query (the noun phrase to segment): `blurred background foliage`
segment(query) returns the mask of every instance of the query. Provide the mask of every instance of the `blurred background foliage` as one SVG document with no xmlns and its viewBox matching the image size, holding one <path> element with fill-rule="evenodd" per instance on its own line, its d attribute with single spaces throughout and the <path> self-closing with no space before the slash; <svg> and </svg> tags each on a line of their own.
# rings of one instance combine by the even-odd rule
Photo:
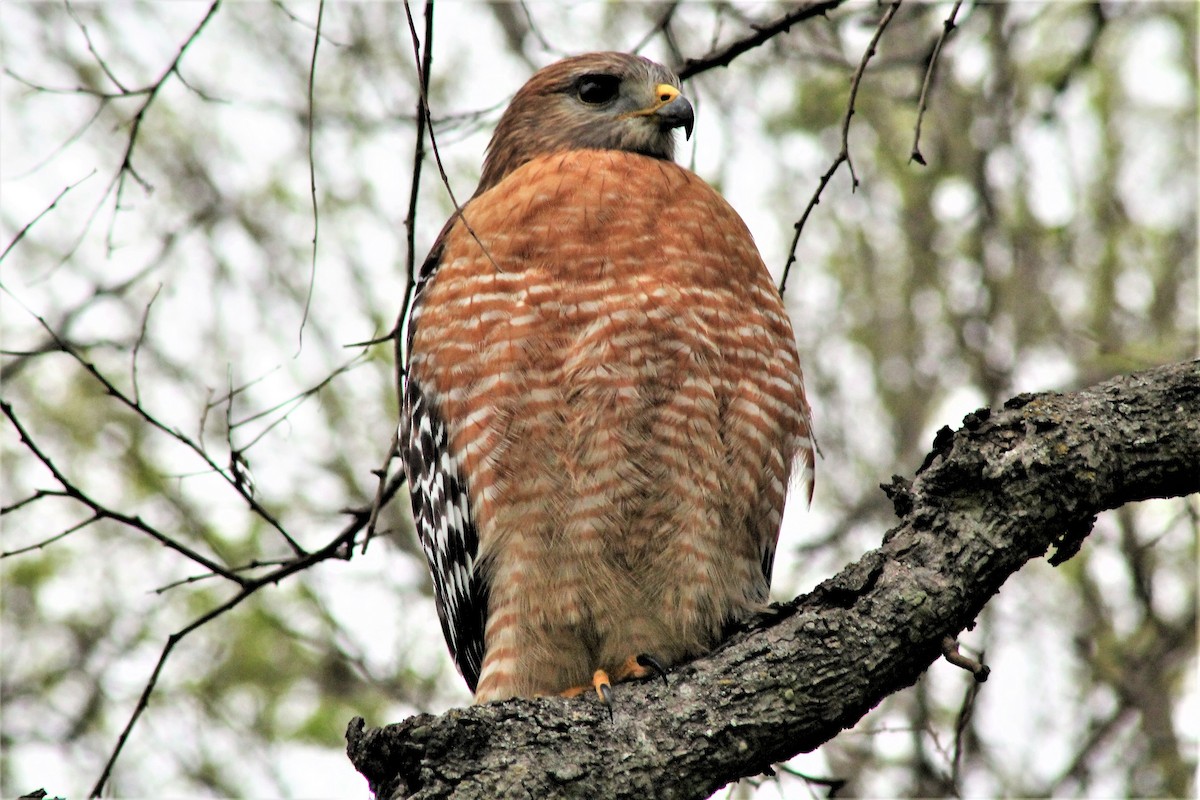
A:
<svg viewBox="0 0 1200 800">
<path fill-rule="evenodd" d="M 337 539 L 351 510 L 370 507 L 397 418 L 391 347 L 354 345 L 389 332 L 405 293 L 405 220 L 413 171 L 417 72 L 403 4 L 334 2 L 324 7 L 313 69 L 318 7 L 313 2 L 194 3 L 5 3 L 1 10 L 0 238 L 3 254 L 3 399 L 41 452 L 96 504 L 131 516 L 223 566 L 253 577 L 296 555 L 279 528 L 310 553 Z M 848 142 L 858 187 L 843 164 L 803 229 L 787 291 L 823 448 L 813 509 L 789 506 L 774 585 L 780 599 L 807 589 L 880 541 L 892 514 L 878 483 L 918 467 L 936 429 L 1020 392 L 1069 388 L 1197 354 L 1197 10 L 1191 2 L 962 4 L 936 70 L 919 146 L 928 166 L 910 160 L 922 78 L 952 3 L 903 5 L 883 35 L 860 87 Z M 729 797 L 802 797 L 827 791 L 793 772 L 845 779 L 841 796 L 1193 796 L 1197 738 L 1197 502 L 1150 502 L 1103 515 L 1082 553 L 1058 570 L 1036 561 L 1014 577 L 961 641 L 994 669 L 976 696 L 966 673 L 941 663 L 834 741 L 767 778 L 727 789 Z M 263 588 L 178 641 L 112 775 L 107 795 L 346 796 L 367 791 L 340 752 L 347 720 L 360 714 L 376 725 L 470 700 L 445 651 L 403 494 L 382 511 L 378 537 Z M 238 587 L 126 524 L 91 518 L 4 420 L 0 793 L 86 794 L 100 775 L 170 636 L 227 602 Z M 684 84 L 698 108 L 698 130 L 679 158 L 724 192 L 747 220 L 773 273 L 781 274 L 796 222 L 838 150 L 850 83 L 884 8 L 850 1 Z M 459 3 L 437 5 L 429 96 L 442 160 L 457 198 L 470 196 L 491 126 L 530 71 L 570 52 L 634 48 L 678 68 L 791 9 L 778 3 Z M 416 255 L 421 258 L 454 205 L 429 161 L 417 194 Z M 83 364 L 139 404 L 123 405 Z M 248 485 L 277 528 L 236 490 Z M 228 480 L 172 433 L 194 441 Z"/>
</svg>

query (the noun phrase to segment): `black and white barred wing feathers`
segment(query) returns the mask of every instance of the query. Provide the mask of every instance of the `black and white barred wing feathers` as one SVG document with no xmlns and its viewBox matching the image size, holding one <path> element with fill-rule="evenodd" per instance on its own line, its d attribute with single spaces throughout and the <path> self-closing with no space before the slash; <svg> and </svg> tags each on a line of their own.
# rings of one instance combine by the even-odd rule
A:
<svg viewBox="0 0 1200 800">
<path fill-rule="evenodd" d="M 432 576 L 438 613 L 445 639 L 458 668 L 473 693 L 477 687 L 483 658 L 483 637 L 487 613 L 487 585 L 477 565 L 478 535 L 471 509 L 467 484 L 458 460 L 451 451 L 447 426 L 439 411 L 437 399 L 428 392 L 413 373 L 410 355 L 412 342 L 420 316 L 421 293 L 436 270 L 441 248 L 436 246 L 421 270 L 403 332 L 405 371 L 402 390 L 402 416 L 400 432 L 403 466 L 409 486 L 415 527 Z"/>
</svg>

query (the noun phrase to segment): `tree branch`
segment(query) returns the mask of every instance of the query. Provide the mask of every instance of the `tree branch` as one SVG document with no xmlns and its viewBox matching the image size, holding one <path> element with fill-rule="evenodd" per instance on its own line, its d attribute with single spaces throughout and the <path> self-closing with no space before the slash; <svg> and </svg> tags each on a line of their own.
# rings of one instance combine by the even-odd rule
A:
<svg viewBox="0 0 1200 800">
<path fill-rule="evenodd" d="M 850 173 L 852 193 L 858 189 L 859 182 L 850 153 L 849 137 L 851 120 L 854 114 L 857 95 L 868 63 L 874 56 L 883 33 L 899 8 L 901 0 L 893 0 L 878 22 L 874 33 L 851 79 L 846 111 L 842 119 L 841 132 L 841 147 L 830 166 L 820 178 L 814 193 L 799 219 L 793 226 L 794 232 L 788 256 L 783 269 L 779 287 L 780 296 L 784 295 L 792 266 L 797 260 L 796 252 L 803 229 L 809 216 L 820 201 L 820 196 L 842 163 L 846 164 Z"/>
<path fill-rule="evenodd" d="M 700 58 L 690 58 L 676 71 L 681 82 L 714 68 L 728 66 L 740 55 L 765 43 L 776 36 L 788 32 L 793 24 L 818 16 L 824 16 L 841 5 L 846 0 L 815 0 L 811 2 L 800 3 L 796 7 L 773 20 L 752 26 L 754 32 Z"/>
<path fill-rule="evenodd" d="M 985 408 L 967 416 L 957 433 L 944 428 L 912 483 L 896 476 L 885 488 L 902 522 L 884 536 L 884 544 L 804 596 L 774 608 L 774 614 L 734 637 L 713 654 L 673 670 L 669 687 L 655 681 L 617 686 L 614 720 L 593 698 L 517 700 L 452 710 L 441 716 L 419 715 L 398 724 L 366 731 L 361 717 L 352 720 L 347 733 L 349 756 L 378 797 L 485 798 L 587 795 L 617 798 L 703 798 L 728 783 L 819 746 L 852 725 L 886 696 L 912 684 L 943 652 L 944 638 L 965 629 L 1014 571 L 1054 547 L 1054 562 L 1074 554 L 1101 511 L 1148 498 L 1181 496 L 1200 490 L 1200 360 L 1116 378 L 1082 391 L 1018 396 L 995 413 Z"/>
</svg>

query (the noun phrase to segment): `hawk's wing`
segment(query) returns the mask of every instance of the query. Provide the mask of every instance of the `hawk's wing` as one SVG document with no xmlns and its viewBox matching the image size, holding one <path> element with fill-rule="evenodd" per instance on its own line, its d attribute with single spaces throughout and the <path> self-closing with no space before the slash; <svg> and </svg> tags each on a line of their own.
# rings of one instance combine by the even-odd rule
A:
<svg viewBox="0 0 1200 800">
<path fill-rule="evenodd" d="M 442 418 L 437 398 L 410 373 L 408 354 L 420 316 L 423 291 L 438 269 L 443 249 L 442 243 L 457 219 L 451 218 L 420 270 L 401 335 L 406 369 L 402 389 L 402 415 L 400 437 L 403 464 L 409 486 L 415 526 L 433 578 L 437 608 L 445 640 L 460 671 L 472 692 L 476 689 L 483 658 L 483 638 L 487 615 L 488 586 L 477 561 L 479 544 L 466 481 L 457 458 L 450 451 L 446 422 Z"/>
</svg>

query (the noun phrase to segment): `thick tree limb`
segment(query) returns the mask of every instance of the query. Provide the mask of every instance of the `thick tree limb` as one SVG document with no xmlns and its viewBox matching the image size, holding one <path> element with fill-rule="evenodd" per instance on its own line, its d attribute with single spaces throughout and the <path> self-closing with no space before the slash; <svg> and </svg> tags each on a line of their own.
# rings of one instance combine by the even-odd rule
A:
<svg viewBox="0 0 1200 800">
<path fill-rule="evenodd" d="M 1200 360 L 1120 377 L 1076 393 L 1020 395 L 995 413 L 984 409 L 967 416 L 957 433 L 944 428 L 912 484 L 896 476 L 887 488 L 902 522 L 886 534 L 883 545 L 748 632 L 736 636 L 716 653 L 675 670 L 667 688 L 659 681 L 619 685 L 614 721 L 593 698 L 520 700 L 453 710 L 439 717 L 420 715 L 386 728 L 365 730 L 361 718 L 350 722 L 348 755 L 379 797 L 462 798 L 554 797 L 631 798 L 704 798 L 730 781 L 760 773 L 773 763 L 814 748 L 853 724 L 887 695 L 912 684 L 943 651 L 943 639 L 966 628 L 1011 574 L 1052 548 L 1055 563 L 1077 551 L 1098 512 L 1147 498 L 1180 496 L 1200 491 Z"/>
</svg>

